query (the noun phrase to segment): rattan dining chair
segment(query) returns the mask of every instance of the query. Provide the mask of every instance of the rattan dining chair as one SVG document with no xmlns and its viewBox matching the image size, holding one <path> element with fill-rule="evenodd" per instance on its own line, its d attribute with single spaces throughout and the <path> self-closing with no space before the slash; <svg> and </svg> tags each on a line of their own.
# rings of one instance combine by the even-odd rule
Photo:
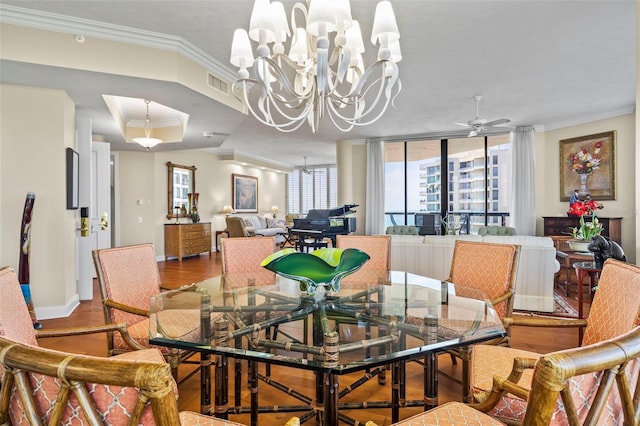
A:
<svg viewBox="0 0 640 426">
<path fill-rule="evenodd" d="M 637 385 L 640 371 L 640 328 L 635 328 L 624 335 L 587 346 L 560 351 L 545 355 L 537 360 L 518 359 L 517 363 L 521 365 L 536 363 L 531 385 L 526 387 L 496 378 L 494 382 L 496 389 L 507 389 L 528 401 L 520 423 L 505 423 L 461 402 L 450 402 L 396 423 L 392 426 L 413 426 L 436 425 L 444 426 L 471 425 L 492 425 L 519 424 L 525 426 L 572 425 L 638 425 L 640 421 L 640 389 Z M 287 426 L 298 426 L 297 417 L 288 421 Z M 367 422 L 365 426 L 377 426 L 372 422 Z"/>
<path fill-rule="evenodd" d="M 106 324 L 126 323 L 131 337 L 142 346 L 149 347 L 150 324 L 149 320 L 152 298 L 159 295 L 161 290 L 161 282 L 153 244 L 142 244 L 94 250 L 93 257 L 98 279 Z M 166 314 L 172 316 L 172 332 L 182 336 L 187 336 L 194 342 L 200 342 L 200 328 L 194 328 L 192 324 L 200 324 L 200 311 L 192 309 L 172 310 Z M 175 378 L 178 378 L 178 365 L 188 360 L 195 353 L 187 351 L 161 347 L 160 349 L 171 366 Z M 131 351 L 119 335 L 109 332 L 107 342 L 109 356 Z M 194 287 L 189 285 L 171 291 L 186 291 Z M 180 380 L 186 379 L 199 370 L 195 369 Z"/>
<path fill-rule="evenodd" d="M 356 248 L 368 254 L 370 258 L 359 270 L 343 278 L 340 285 L 351 288 L 365 288 L 379 283 L 388 281 L 388 274 L 390 269 L 391 235 L 374 235 L 370 236 L 354 235 L 336 235 L 336 247 L 344 249 L 349 248 Z"/>
<path fill-rule="evenodd" d="M 501 244 L 462 240 L 456 240 L 448 281 L 468 288 L 480 290 L 490 300 L 509 333 L 509 321 L 512 317 L 515 280 L 520 249 L 518 244 Z M 470 354 L 474 349 L 470 347 L 461 347 L 463 348 L 447 351 L 452 355 L 454 362 L 456 358 L 462 359 L 462 374 L 460 380 L 447 374 L 441 373 L 445 376 L 456 381 L 460 381 L 462 385 L 463 401 L 468 402 L 472 400 L 469 362 Z M 507 337 L 489 342 L 485 344 L 508 345 L 508 333 Z"/>
<path fill-rule="evenodd" d="M 0 333 L 0 424 L 18 426 L 49 424 L 131 425 L 186 426 L 196 425 L 207 426 L 242 425 L 190 412 L 178 412 L 177 389 L 171 374 L 171 369 L 157 349 L 142 350 L 108 358 L 74 354 L 42 348 L 12 340 Z"/>
<path fill-rule="evenodd" d="M 50 424 L 103 424 L 126 425 L 150 424 L 163 425 L 214 425 L 227 424 L 195 413 L 177 413 L 177 388 L 161 352 L 157 348 L 146 349 L 130 338 L 125 323 L 118 324 L 60 329 L 35 330 L 15 272 L 11 267 L 5 267 L 0 270 L 0 370 L 0 424 L 25 425 Z M 47 337 L 64 337 L 108 332 L 119 332 L 130 345 L 133 351 L 107 358 L 62 352 L 39 347 L 38 340 Z"/>
<path fill-rule="evenodd" d="M 582 346 L 596 345 L 624 334 L 638 326 L 640 315 L 640 267 L 609 259 L 605 263 L 591 307 L 588 318 L 584 319 L 571 319 L 528 317 L 513 317 L 511 325 L 545 327 L 585 327 L 584 337 Z M 529 389 L 532 375 L 530 368 L 542 354 L 505 347 L 495 347 L 480 345 L 475 347 L 471 357 L 471 379 L 478 408 L 496 417 L 512 422 L 520 422 L 527 408 L 527 402 L 518 394 L 511 394 L 508 387 L 502 390 L 496 389 L 494 385 L 494 377 L 506 378 L 509 382 L 518 383 L 523 389 Z M 514 358 L 524 358 L 534 360 L 526 364 L 514 365 Z M 600 360 L 593 358 L 594 364 Z"/>
</svg>

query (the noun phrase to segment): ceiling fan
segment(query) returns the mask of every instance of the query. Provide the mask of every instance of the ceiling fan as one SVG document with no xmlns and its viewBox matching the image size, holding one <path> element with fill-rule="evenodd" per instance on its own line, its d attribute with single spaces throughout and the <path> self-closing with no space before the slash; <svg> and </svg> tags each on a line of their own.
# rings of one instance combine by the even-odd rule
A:
<svg viewBox="0 0 640 426">
<path fill-rule="evenodd" d="M 506 118 L 502 118 L 490 121 L 479 117 L 479 103 L 482 97 L 483 96 L 477 95 L 471 98 L 476 101 L 476 117 L 466 123 L 457 122 L 454 124 L 460 125 L 466 127 L 470 130 L 468 137 L 474 137 L 487 130 L 492 127 L 497 126 L 508 123 L 512 121 Z"/>
<path fill-rule="evenodd" d="M 309 169 L 307 166 L 307 156 L 304 156 L 304 165 L 301 171 L 306 174 L 312 174 L 314 173 L 314 169 Z"/>
</svg>

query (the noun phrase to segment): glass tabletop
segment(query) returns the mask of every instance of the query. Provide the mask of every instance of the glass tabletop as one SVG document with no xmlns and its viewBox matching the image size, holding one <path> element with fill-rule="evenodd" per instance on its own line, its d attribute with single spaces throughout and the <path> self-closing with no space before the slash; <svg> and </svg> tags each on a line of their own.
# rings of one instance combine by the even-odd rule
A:
<svg viewBox="0 0 640 426">
<path fill-rule="evenodd" d="M 221 275 L 201 282 L 189 291 L 170 291 L 154 297 L 151 304 L 150 340 L 153 344 L 214 354 L 225 354 L 232 357 L 338 374 L 343 374 L 391 362 L 411 359 L 447 349 L 477 343 L 507 335 L 499 317 L 480 291 L 450 283 L 400 271 L 363 273 L 362 282 L 344 283 L 338 295 L 328 292 L 321 286 L 312 297 L 300 291 L 298 282 L 278 276 L 267 270 L 258 273 Z M 309 326 L 305 336 L 305 321 Z"/>
</svg>

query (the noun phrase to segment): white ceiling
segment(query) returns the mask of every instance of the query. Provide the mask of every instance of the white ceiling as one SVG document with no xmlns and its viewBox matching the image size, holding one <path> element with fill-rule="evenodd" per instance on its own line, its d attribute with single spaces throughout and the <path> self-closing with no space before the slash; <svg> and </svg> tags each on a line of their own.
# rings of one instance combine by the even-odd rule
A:
<svg viewBox="0 0 640 426">
<path fill-rule="evenodd" d="M 435 134 L 462 130 L 453 122 L 465 122 L 476 117 L 472 95 L 483 95 L 479 115 L 490 120 L 503 117 L 511 119 L 513 125 L 531 125 L 549 129 L 632 112 L 635 106 L 636 62 L 636 0 L 509 0 L 392 0 L 401 35 L 402 60 L 399 64 L 402 91 L 384 117 L 371 126 L 355 129 L 345 134 L 334 129 L 330 121 L 322 122 L 318 134 L 312 134 L 307 128 L 290 134 L 283 134 L 193 91 L 174 83 L 5 61 L 0 62 L 0 80 L 7 83 L 60 88 L 67 90 L 79 113 L 92 119 L 94 131 L 112 143 L 112 150 L 141 149 L 124 142 L 101 97 L 103 93 L 121 96 L 149 98 L 157 102 L 190 115 L 185 141 L 179 144 L 167 144 L 156 149 L 190 149 L 221 145 L 219 149 L 269 160 L 291 166 L 302 165 L 307 155 L 309 165 L 335 163 L 335 141 L 369 138 Z M 248 26 L 253 0 L 100 0 L 35 1 L 31 0 L 0 0 L 0 4 L 48 12 L 180 37 L 235 75 L 236 70 L 227 62 L 234 29 Z M 361 21 L 363 36 L 367 41 L 375 6 L 373 0 L 351 0 L 353 17 Z M 226 133 L 231 135 L 205 138 L 202 131 Z M 294 2 L 284 1 L 287 12 Z M 376 50 L 370 45 L 367 54 Z"/>
</svg>

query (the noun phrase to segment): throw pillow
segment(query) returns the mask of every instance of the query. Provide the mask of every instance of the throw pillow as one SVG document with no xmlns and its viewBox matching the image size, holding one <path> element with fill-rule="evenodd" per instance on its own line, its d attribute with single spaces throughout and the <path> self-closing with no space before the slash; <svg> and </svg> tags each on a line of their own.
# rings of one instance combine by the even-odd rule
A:
<svg viewBox="0 0 640 426">
<path fill-rule="evenodd" d="M 276 219 L 266 218 L 267 229 L 268 228 L 275 228 L 279 227 Z"/>
</svg>

